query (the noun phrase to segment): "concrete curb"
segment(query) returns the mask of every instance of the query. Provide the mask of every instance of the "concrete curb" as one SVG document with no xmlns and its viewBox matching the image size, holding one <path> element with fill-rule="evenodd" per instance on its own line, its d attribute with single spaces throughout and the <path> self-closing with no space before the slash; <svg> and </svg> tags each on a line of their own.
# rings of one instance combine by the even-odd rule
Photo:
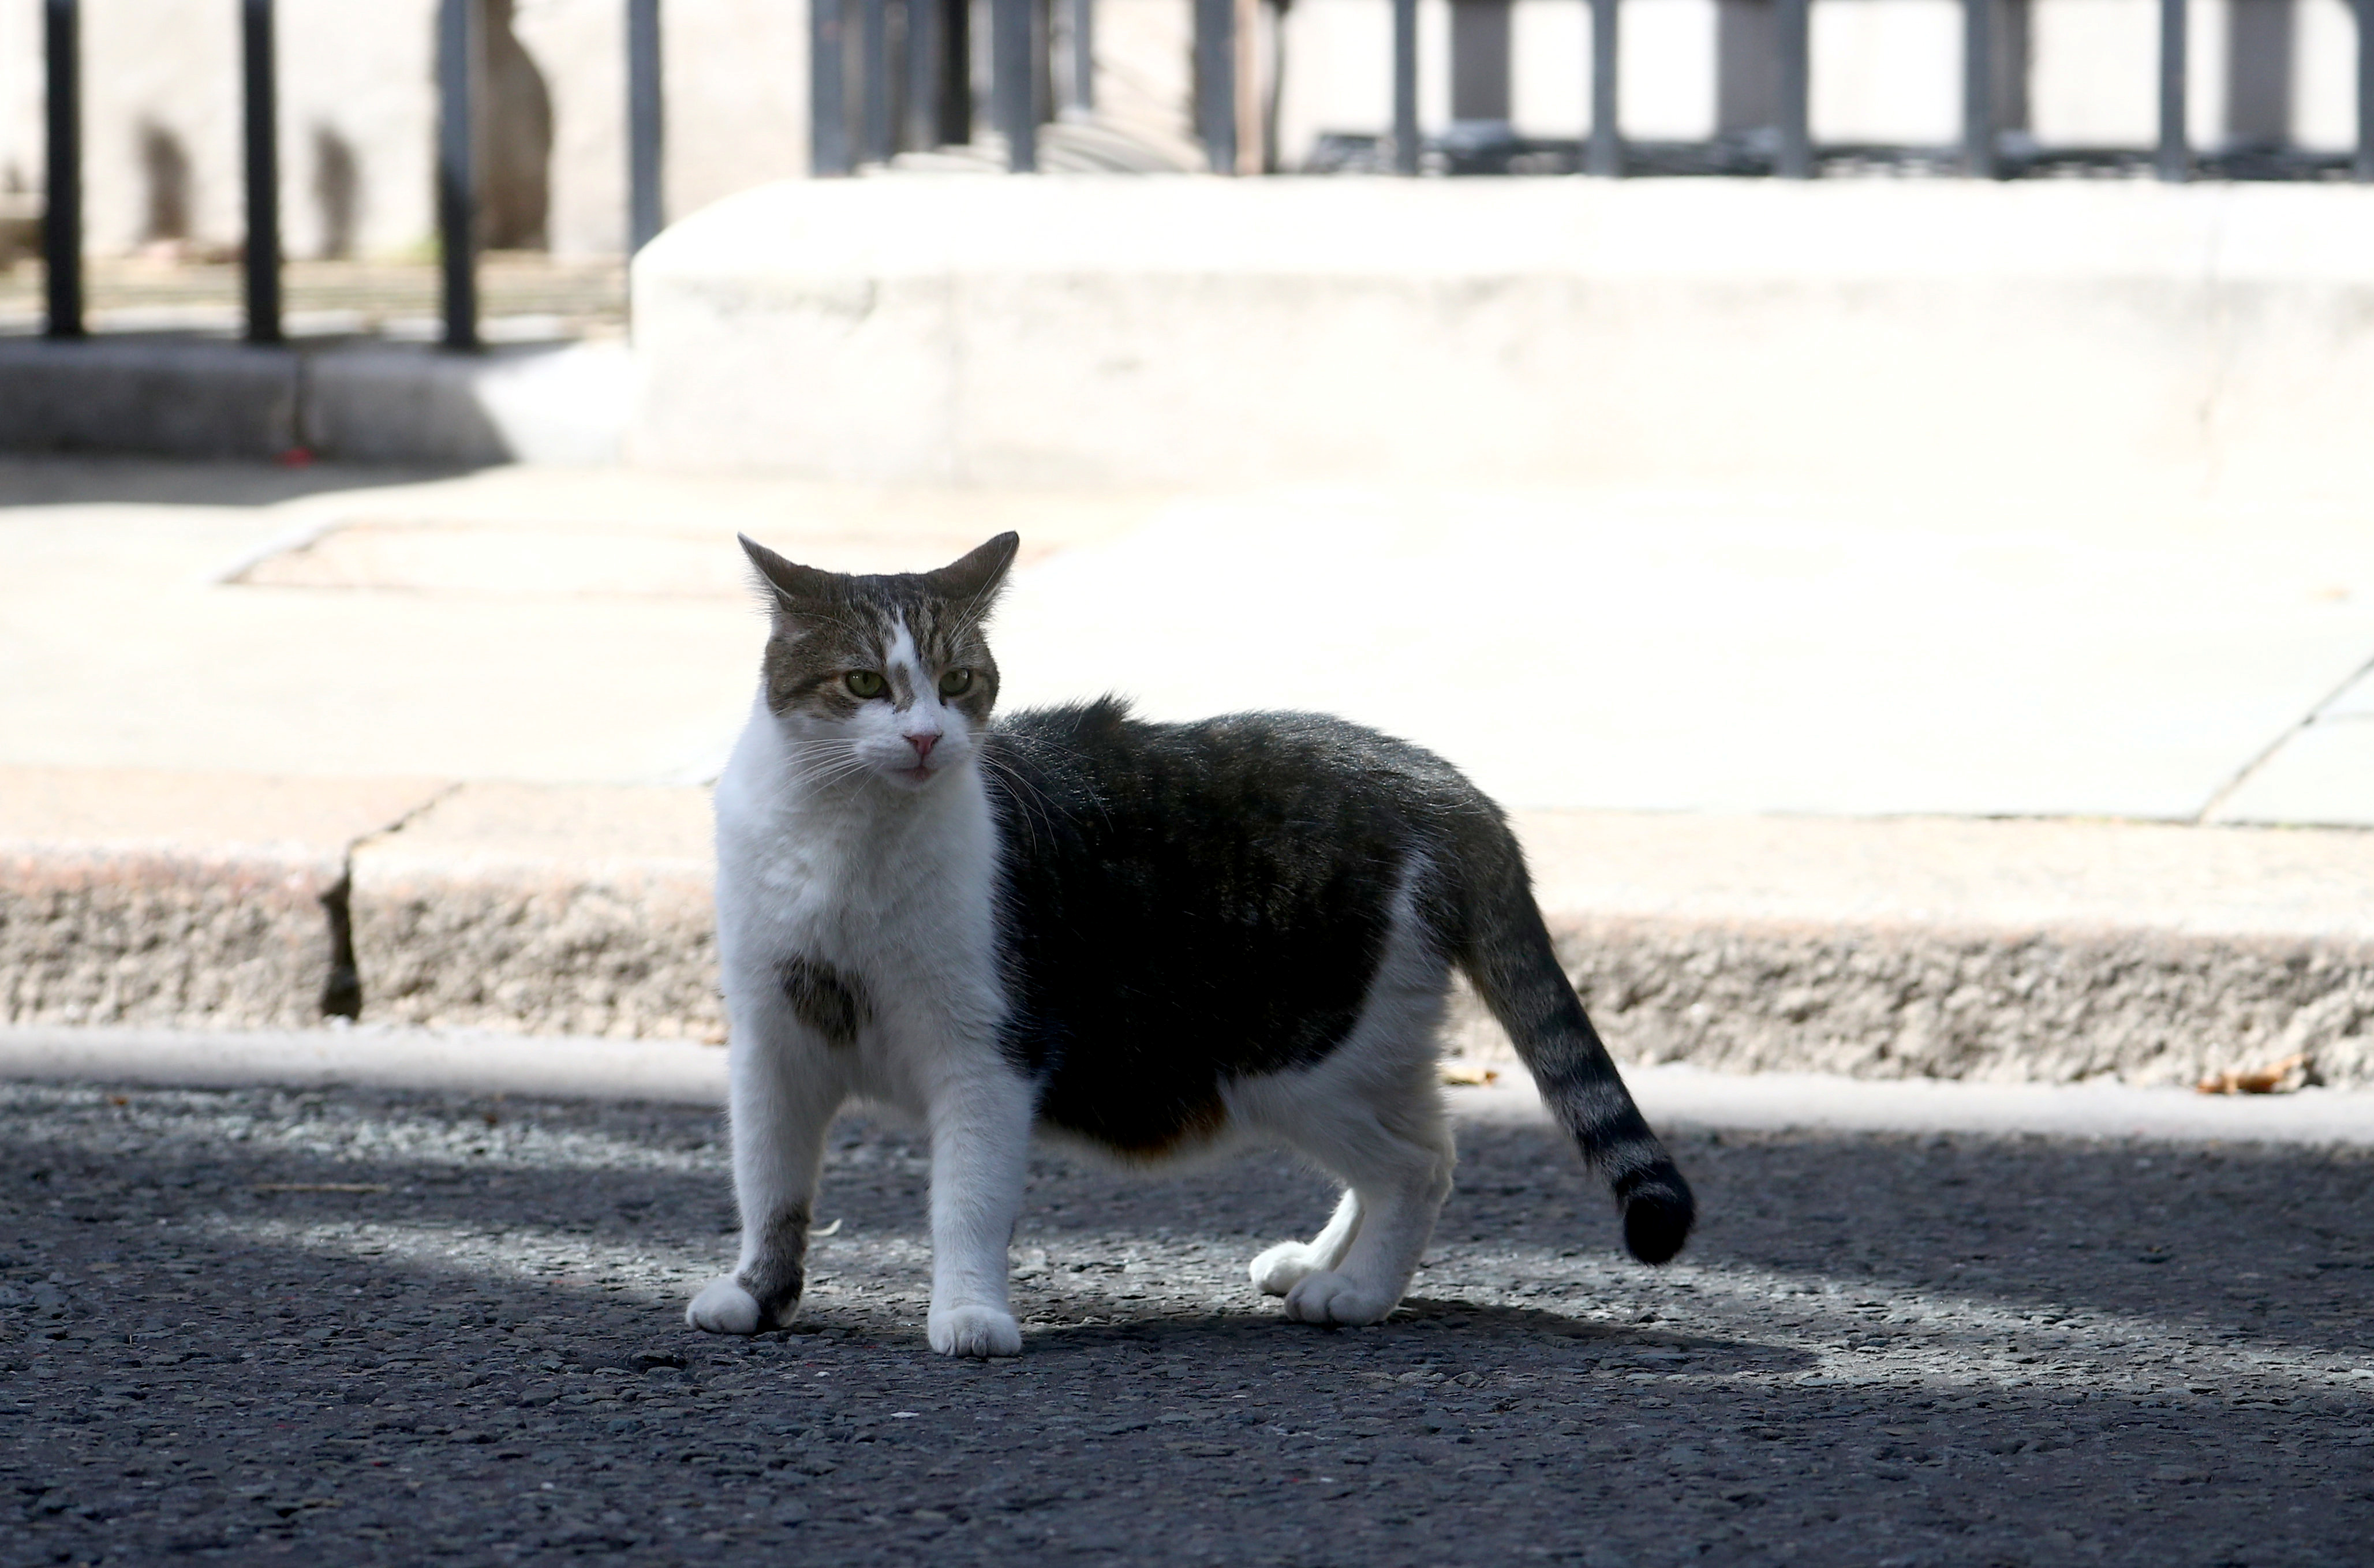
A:
<svg viewBox="0 0 2374 1568">
<path fill-rule="evenodd" d="M 356 846 L 348 899 L 366 1017 L 375 1022 L 619 1037 L 688 1037 L 722 1043 L 726 1034 L 716 974 L 710 808 L 707 790 L 474 784 L 457 790 L 403 825 Z"/>
<path fill-rule="evenodd" d="M 323 1031 L 211 1033 L 101 1029 L 0 1029 L 0 1080 L 117 1083 L 211 1089 L 270 1085 L 304 1089 L 337 1086 L 723 1106 L 726 1094 L 726 1052 L 683 1042 L 509 1037 L 486 1033 L 362 1027 Z M 2374 1093 L 2314 1089 L 2281 1096 L 2207 1097 L 2181 1090 L 2098 1083 L 2078 1085 L 1875 1082 L 1827 1074 L 1772 1072 L 1746 1076 L 1674 1065 L 1628 1067 L 1626 1077 L 1646 1114 L 1660 1129 L 2016 1136 L 2374 1147 Z M 1522 1072 L 1493 1085 L 1445 1091 L 1454 1117 L 1475 1122 L 1546 1121 L 1548 1112 Z"/>
<path fill-rule="evenodd" d="M 1863 1078 L 2188 1084 L 2204 1073 L 2304 1055 L 2318 1082 L 2374 1085 L 2374 919 L 2358 891 L 2374 883 L 2374 835 L 2082 823 L 1706 818 L 1537 813 L 1520 816 L 1554 938 L 1602 1028 L 1621 1059 L 1762 1072 L 1814 1070 Z M 310 781 L 0 769 L 0 1024 L 258 1029 L 312 1024 L 336 1006 L 345 965 L 365 1024 L 629 1039 L 720 1040 L 706 791 L 691 789 L 567 789 L 424 780 Z M 1454 1049 L 1507 1059 L 1509 1044 L 1469 1000 L 1454 1023 Z"/>
<path fill-rule="evenodd" d="M 429 779 L 300 780 L 236 775 L 0 767 L 0 1020 L 16 1024 L 295 1027 L 353 1010 L 354 981 L 347 906 L 349 854 L 358 840 L 405 820 L 452 786 Z"/>
</svg>

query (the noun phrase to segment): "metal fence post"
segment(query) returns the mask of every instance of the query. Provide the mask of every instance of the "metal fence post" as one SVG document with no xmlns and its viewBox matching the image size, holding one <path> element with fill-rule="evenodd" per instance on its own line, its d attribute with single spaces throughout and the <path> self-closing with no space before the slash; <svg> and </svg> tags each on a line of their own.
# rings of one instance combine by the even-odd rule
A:
<svg viewBox="0 0 2374 1568">
<path fill-rule="evenodd" d="M 2356 70 L 2356 147 L 2354 164 L 2354 178 L 2359 181 L 2374 181 L 2374 0 L 2356 0 L 2355 8 L 2357 36 Z"/>
<path fill-rule="evenodd" d="M 1034 23 L 1035 0 L 992 0 L 992 94 L 994 123 L 1007 143 L 1010 171 L 1018 173 L 1036 171 L 1038 54 Z"/>
<path fill-rule="evenodd" d="M 2167 181 L 2183 181 L 2192 171 L 2186 125 L 2187 41 L 2187 0 L 2160 0 L 2160 34 L 2158 56 L 2158 103 L 2159 133 L 2156 165 L 2158 178 Z"/>
<path fill-rule="evenodd" d="M 85 335 L 82 252 L 78 18 L 77 0 L 45 0 L 44 19 L 46 85 L 46 186 L 43 223 L 47 335 L 58 338 L 76 338 Z"/>
<path fill-rule="evenodd" d="M 905 0 L 906 89 L 901 143 L 907 148 L 930 149 L 940 143 L 942 18 L 940 0 Z"/>
<path fill-rule="evenodd" d="M 243 0 L 241 7 L 244 107 L 246 231 L 243 254 L 248 340 L 259 344 L 278 343 L 283 335 L 276 117 L 276 82 L 273 0 Z"/>
<path fill-rule="evenodd" d="M 859 159 L 861 164 L 886 163 L 894 149 L 889 38 L 889 0 L 861 0 L 860 55 L 862 67 L 861 143 Z"/>
<path fill-rule="evenodd" d="M 1068 107 L 1076 113 L 1088 114 L 1095 109 L 1095 67 L 1093 45 L 1094 23 L 1094 0 L 1070 0 L 1067 12 L 1070 35 L 1070 94 Z"/>
<path fill-rule="evenodd" d="M 660 0 L 628 0 L 627 21 L 629 203 L 629 249 L 630 256 L 650 241 L 664 226 L 664 109 Z"/>
<path fill-rule="evenodd" d="M 1779 52 L 1779 147 L 1775 171 L 1784 179 L 1804 180 L 1813 178 L 1814 163 L 1810 135 L 1810 0 L 1775 0 Z"/>
<path fill-rule="evenodd" d="M 451 349 L 471 349 L 478 345 L 476 254 L 476 175 L 474 161 L 474 93 L 479 72 L 480 41 L 477 0 L 441 0 L 438 22 L 439 137 L 438 142 L 438 210 L 442 259 L 444 343 Z"/>
<path fill-rule="evenodd" d="M 1419 173 L 1420 158 L 1417 104 L 1417 0 L 1393 0 L 1393 136 L 1395 173 L 1412 177 Z"/>
<path fill-rule="evenodd" d="M 811 172 L 817 176 L 837 176 L 850 174 L 853 166 L 848 126 L 844 51 L 844 0 L 810 0 L 811 100 Z"/>
<path fill-rule="evenodd" d="M 1964 101 L 1964 172 L 1973 179 L 1995 179 L 1999 172 L 1997 137 L 1994 115 L 1995 0 L 1964 0 L 1965 41 Z"/>
<path fill-rule="evenodd" d="M 1232 175 L 1237 171 L 1238 155 L 1236 8 L 1233 0 L 1196 0 L 1193 19 L 1193 66 L 1197 132 L 1211 172 Z"/>
<path fill-rule="evenodd" d="M 1618 0 L 1590 0 L 1592 43 L 1592 116 L 1587 152 L 1586 171 L 1598 177 L 1618 178 L 1625 172 L 1619 118 L 1618 54 Z"/>
<path fill-rule="evenodd" d="M 922 51 L 915 67 L 916 98 L 923 107 L 912 112 L 916 146 L 965 145 L 971 141 L 974 107 L 971 74 L 972 38 L 970 0 L 909 0 L 911 46 Z M 923 44 L 913 43 L 918 15 L 926 16 Z"/>
</svg>

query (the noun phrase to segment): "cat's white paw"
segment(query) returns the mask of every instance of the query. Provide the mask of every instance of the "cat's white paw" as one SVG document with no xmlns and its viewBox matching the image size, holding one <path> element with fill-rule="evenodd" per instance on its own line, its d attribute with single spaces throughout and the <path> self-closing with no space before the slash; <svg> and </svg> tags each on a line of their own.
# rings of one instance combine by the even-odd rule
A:
<svg viewBox="0 0 2374 1568">
<path fill-rule="evenodd" d="M 1297 1321 L 1319 1325 L 1364 1326 L 1381 1322 L 1398 1303 L 1363 1287 L 1346 1275 L 1332 1272 L 1310 1273 L 1286 1293 L 1285 1316 Z"/>
<path fill-rule="evenodd" d="M 1008 1314 L 985 1305 L 965 1305 L 931 1311 L 927 1324 L 930 1349 L 944 1355 L 988 1358 L 1017 1356 L 1021 1353 L 1021 1338 L 1017 1321 Z"/>
<path fill-rule="evenodd" d="M 1257 1291 L 1266 1295 L 1284 1296 L 1322 1265 L 1322 1259 L 1309 1244 L 1290 1241 L 1276 1245 L 1257 1256 L 1250 1266 L 1251 1280 Z"/>
<path fill-rule="evenodd" d="M 731 1276 L 715 1279 L 699 1292 L 687 1308 L 687 1321 L 690 1327 L 708 1332 L 746 1336 L 757 1333 L 760 1326 L 760 1307 L 756 1298 Z"/>
</svg>

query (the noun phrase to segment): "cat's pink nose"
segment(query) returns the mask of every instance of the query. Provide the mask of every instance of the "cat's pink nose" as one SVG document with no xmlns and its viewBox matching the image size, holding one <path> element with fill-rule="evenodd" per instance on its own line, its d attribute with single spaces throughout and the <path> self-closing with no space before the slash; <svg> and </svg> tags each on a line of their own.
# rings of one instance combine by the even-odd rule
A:
<svg viewBox="0 0 2374 1568">
<path fill-rule="evenodd" d="M 939 736 L 934 733 L 910 734 L 907 738 L 917 753 L 919 763 L 926 761 Z"/>
</svg>

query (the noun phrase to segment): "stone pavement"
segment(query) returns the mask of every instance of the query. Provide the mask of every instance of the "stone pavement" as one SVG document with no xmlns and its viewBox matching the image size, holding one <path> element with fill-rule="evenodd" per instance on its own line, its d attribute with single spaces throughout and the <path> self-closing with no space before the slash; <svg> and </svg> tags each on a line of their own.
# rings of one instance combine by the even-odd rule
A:
<svg viewBox="0 0 2374 1568">
<path fill-rule="evenodd" d="M 2374 1526 L 2374 1349 L 2363 1306 L 2374 1231 L 2367 1147 L 2274 1136 L 2134 1138 L 2081 1112 L 2054 1139 L 1882 1116 L 1851 1131 L 1702 1107 L 1666 1117 L 1706 1220 L 1678 1264 L 1651 1271 L 1621 1257 L 1606 1204 L 1535 1105 L 1457 1092 L 1461 1179 L 1409 1303 L 1380 1328 L 1326 1333 L 1282 1322 L 1242 1274 L 1262 1245 L 1316 1226 L 1331 1200 L 1315 1178 L 1272 1156 L 1155 1181 L 1041 1155 L 1015 1250 L 1025 1356 L 994 1365 L 947 1363 L 924 1350 L 924 1149 L 902 1131 L 852 1120 L 829 1153 L 808 1302 L 796 1332 L 727 1343 L 683 1328 L 682 1298 L 733 1246 L 723 1129 L 707 1107 L 376 1090 L 185 1090 L 23 1083 L 0 1090 L 0 1563 L 527 1562 L 568 1556 L 610 1562 L 1443 1563 L 2339 1564 L 2361 1562 Z"/>
<path fill-rule="evenodd" d="M 7 1023 L 281 1027 L 358 1012 L 367 1021 L 609 1036 L 715 1038 L 705 792 L 746 706 L 761 628 L 731 535 L 738 528 L 824 566 L 895 569 L 939 563 L 1006 526 L 1027 540 L 998 639 L 1014 704 L 1124 690 L 1158 717 L 1276 705 L 1332 708 L 1433 744 L 1517 809 L 1568 963 L 1627 1058 L 1861 1073 L 2166 1082 L 2301 1055 L 2328 1082 L 2374 1082 L 2373 1012 L 2374 755 L 2374 542 L 2338 514 L 2086 497 L 1354 489 L 1198 494 L 1015 493 L 523 467 L 452 474 L 16 458 L 0 469 L 0 820 Z"/>
</svg>

